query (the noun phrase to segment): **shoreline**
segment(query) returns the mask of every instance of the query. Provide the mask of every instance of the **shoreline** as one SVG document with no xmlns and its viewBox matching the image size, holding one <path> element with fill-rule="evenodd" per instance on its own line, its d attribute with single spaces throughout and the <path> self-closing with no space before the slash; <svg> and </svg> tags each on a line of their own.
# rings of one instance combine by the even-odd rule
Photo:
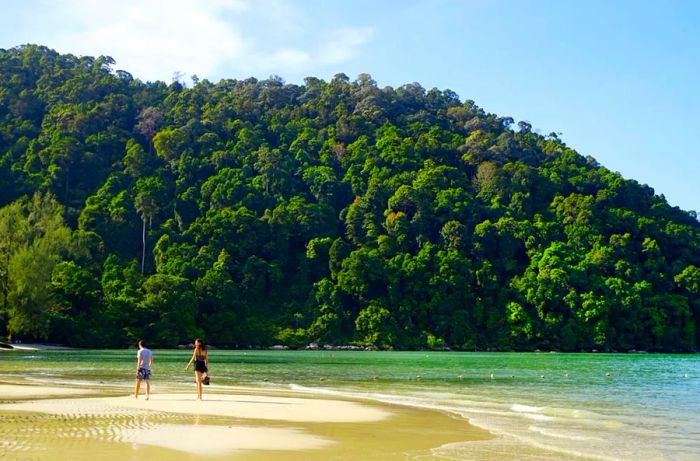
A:
<svg viewBox="0 0 700 461">
<path fill-rule="evenodd" d="M 76 348 L 58 345 L 45 344 L 37 343 L 31 343 L 23 344 L 25 343 L 16 344 L 10 343 L 0 342 L 0 351 L 43 351 L 48 350 L 52 351 L 57 350 L 76 350 Z"/>
<path fill-rule="evenodd" d="M 633 349 L 625 351 L 613 350 L 596 350 L 598 349 L 571 351 L 534 349 L 530 350 L 495 350 L 491 349 L 477 350 L 466 350 L 446 348 L 438 349 L 405 349 L 379 348 L 372 346 L 357 346 L 347 345 L 343 346 L 301 347 L 278 346 L 239 348 L 218 347 L 215 345 L 209 345 L 210 350 L 233 352 L 386 352 L 455 353 L 479 354 L 488 353 L 496 353 L 568 354 L 625 355 L 667 355 L 695 355 L 700 354 L 700 350 L 675 350 L 671 351 L 653 350 L 641 350 Z M 37 343 L 15 344 L 0 342 L 0 352 L 25 351 L 68 351 L 91 350 L 103 350 L 128 351 L 137 350 L 137 347 L 113 348 L 76 347 Z M 177 345 L 179 346 L 164 348 L 154 347 L 153 350 L 176 351 L 188 350 L 192 349 L 191 345 Z"/>
</svg>

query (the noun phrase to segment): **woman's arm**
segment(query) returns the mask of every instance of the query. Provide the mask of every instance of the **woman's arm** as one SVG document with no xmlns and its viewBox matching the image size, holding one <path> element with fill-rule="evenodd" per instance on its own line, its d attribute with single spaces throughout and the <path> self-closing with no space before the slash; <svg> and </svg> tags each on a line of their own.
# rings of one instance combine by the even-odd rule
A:
<svg viewBox="0 0 700 461">
<path fill-rule="evenodd" d="M 191 365 L 192 363 L 195 359 L 195 355 L 196 351 L 194 351 L 192 356 L 185 368 L 185 371 L 187 371 Z"/>
<path fill-rule="evenodd" d="M 205 351 L 204 357 L 205 361 L 205 366 L 208 366 L 208 351 Z"/>
</svg>

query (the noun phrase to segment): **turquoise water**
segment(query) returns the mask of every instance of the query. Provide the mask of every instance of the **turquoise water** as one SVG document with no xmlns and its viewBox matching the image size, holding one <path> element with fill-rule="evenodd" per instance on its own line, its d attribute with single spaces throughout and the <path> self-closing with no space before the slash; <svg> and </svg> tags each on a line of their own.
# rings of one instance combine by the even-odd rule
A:
<svg viewBox="0 0 700 461">
<path fill-rule="evenodd" d="M 211 350 L 210 354 L 212 387 L 261 386 L 366 398 L 391 403 L 443 410 L 468 419 L 474 424 L 492 432 L 496 437 L 489 441 L 458 444 L 436 448 L 430 459 L 565 459 L 578 458 L 623 460 L 700 460 L 700 355 L 624 354 L 484 353 L 279 351 L 227 351 Z M 0 356 L 0 381 L 26 380 L 42 383 L 131 386 L 136 351 L 41 351 L 37 352 L 3 352 Z M 191 385 L 192 375 L 183 370 L 191 353 L 186 351 L 155 351 L 153 385 Z"/>
</svg>

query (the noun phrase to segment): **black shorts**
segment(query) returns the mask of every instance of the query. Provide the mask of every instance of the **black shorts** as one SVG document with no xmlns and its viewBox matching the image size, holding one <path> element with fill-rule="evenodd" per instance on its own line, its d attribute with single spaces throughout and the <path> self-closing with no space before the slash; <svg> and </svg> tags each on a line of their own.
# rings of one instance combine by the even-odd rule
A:
<svg viewBox="0 0 700 461">
<path fill-rule="evenodd" d="M 150 380 L 150 377 L 151 373 L 150 369 L 140 368 L 139 368 L 136 375 L 136 379 L 140 381 L 145 381 Z"/>
<path fill-rule="evenodd" d="M 208 371 L 207 366 L 206 366 L 204 361 L 195 361 L 194 368 L 195 371 L 203 373 Z"/>
</svg>

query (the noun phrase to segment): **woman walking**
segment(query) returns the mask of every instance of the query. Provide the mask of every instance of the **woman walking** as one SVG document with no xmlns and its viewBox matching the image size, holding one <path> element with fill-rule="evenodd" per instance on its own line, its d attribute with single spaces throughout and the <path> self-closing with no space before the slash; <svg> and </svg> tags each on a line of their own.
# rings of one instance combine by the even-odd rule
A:
<svg viewBox="0 0 700 461">
<path fill-rule="evenodd" d="M 207 378 L 208 364 L 208 356 L 206 347 L 201 339 L 197 338 L 194 343 L 195 348 L 192 356 L 184 370 L 188 371 L 190 366 L 194 362 L 195 379 L 197 387 L 197 400 L 202 400 L 202 381 Z"/>
</svg>

